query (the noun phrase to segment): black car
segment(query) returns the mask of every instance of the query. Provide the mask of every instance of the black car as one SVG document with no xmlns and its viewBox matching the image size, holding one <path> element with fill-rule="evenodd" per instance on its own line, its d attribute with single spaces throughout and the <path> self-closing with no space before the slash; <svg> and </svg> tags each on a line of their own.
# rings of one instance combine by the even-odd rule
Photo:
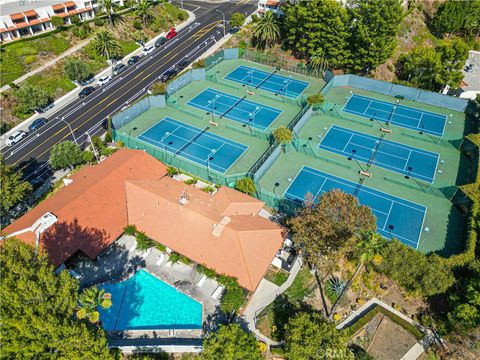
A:
<svg viewBox="0 0 480 360">
<path fill-rule="evenodd" d="M 159 47 L 163 45 L 167 42 L 167 39 L 165 37 L 161 37 L 157 39 L 155 43 L 155 47 Z"/>
<path fill-rule="evenodd" d="M 37 130 L 47 123 L 47 119 L 42 117 L 40 118 L 38 118 L 31 123 L 28 128 L 29 132 L 32 132 Z"/>
<path fill-rule="evenodd" d="M 187 59 L 183 59 L 185 60 L 180 61 L 177 66 L 178 70 L 182 70 L 189 66 L 189 63 Z"/>
<path fill-rule="evenodd" d="M 95 91 L 95 88 L 91 86 L 87 86 L 89 87 L 86 87 L 80 91 L 79 96 L 80 98 L 84 98 L 89 95 Z"/>
<path fill-rule="evenodd" d="M 138 56 L 132 56 L 128 61 L 128 65 L 132 65 L 136 63 L 140 60 L 140 57 Z"/>
<path fill-rule="evenodd" d="M 171 79 L 177 75 L 177 71 L 174 69 L 170 69 L 165 72 L 160 79 L 160 81 L 165 82 Z"/>
</svg>

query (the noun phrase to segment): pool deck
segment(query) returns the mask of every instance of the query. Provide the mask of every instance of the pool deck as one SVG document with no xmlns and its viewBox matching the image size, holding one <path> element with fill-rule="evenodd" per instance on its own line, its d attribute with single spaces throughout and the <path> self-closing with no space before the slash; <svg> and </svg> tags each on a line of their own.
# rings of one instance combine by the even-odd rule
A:
<svg viewBox="0 0 480 360">
<path fill-rule="evenodd" d="M 176 264 L 167 264 L 168 259 L 167 255 L 161 264 L 156 265 L 162 253 L 154 247 L 146 252 L 133 250 L 136 240 L 131 236 L 123 235 L 95 260 L 83 258 L 75 263 L 75 271 L 81 275 L 80 284 L 81 288 L 108 282 L 117 282 L 130 277 L 138 270 L 144 269 L 194 299 L 202 303 L 203 321 L 203 329 L 214 327 L 217 320 L 221 317 L 219 313 L 219 301 L 211 296 L 218 286 L 217 281 L 207 278 L 201 287 L 195 286 L 202 277 L 192 266 L 180 262 Z M 189 330 L 180 329 L 176 330 L 131 330 L 119 332 L 111 332 L 109 338 L 139 338 L 143 337 L 154 338 L 198 338 L 202 336 L 202 330 Z"/>
</svg>

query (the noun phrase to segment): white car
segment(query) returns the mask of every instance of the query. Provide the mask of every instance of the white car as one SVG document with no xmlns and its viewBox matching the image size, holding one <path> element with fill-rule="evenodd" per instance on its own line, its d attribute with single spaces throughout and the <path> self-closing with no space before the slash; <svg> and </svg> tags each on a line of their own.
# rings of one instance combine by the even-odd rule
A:
<svg viewBox="0 0 480 360">
<path fill-rule="evenodd" d="M 104 76 L 102 77 L 98 80 L 96 84 L 98 85 L 96 86 L 102 86 L 108 83 L 112 78 L 111 76 Z"/>
<path fill-rule="evenodd" d="M 27 133 L 24 131 L 20 130 L 15 132 L 10 136 L 8 138 L 6 141 L 6 145 L 8 146 L 12 146 L 14 145 L 23 139 L 27 136 Z"/>
<path fill-rule="evenodd" d="M 155 46 L 152 46 L 148 47 L 144 47 L 142 53 L 143 56 L 145 56 L 151 53 L 155 50 Z"/>
</svg>

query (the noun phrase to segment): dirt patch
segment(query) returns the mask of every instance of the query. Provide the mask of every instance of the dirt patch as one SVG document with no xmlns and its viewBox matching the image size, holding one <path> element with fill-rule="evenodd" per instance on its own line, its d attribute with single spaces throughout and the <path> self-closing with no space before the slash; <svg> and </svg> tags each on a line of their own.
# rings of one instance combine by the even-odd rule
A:
<svg viewBox="0 0 480 360">
<path fill-rule="evenodd" d="M 366 349 L 369 354 L 373 356 L 377 360 L 386 360 L 401 359 L 416 342 L 416 338 L 400 326 L 396 324 L 387 317 L 382 314 L 377 314 L 382 317 L 372 338 L 372 340 Z"/>
</svg>

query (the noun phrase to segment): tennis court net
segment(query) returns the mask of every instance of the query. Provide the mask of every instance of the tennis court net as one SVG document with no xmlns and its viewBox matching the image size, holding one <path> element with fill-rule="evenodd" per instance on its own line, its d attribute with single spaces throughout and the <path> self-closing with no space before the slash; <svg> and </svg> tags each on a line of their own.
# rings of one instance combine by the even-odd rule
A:
<svg viewBox="0 0 480 360">
<path fill-rule="evenodd" d="M 386 135 L 386 132 L 382 132 L 377 142 L 376 143 L 371 156 L 367 163 L 367 168 L 371 168 L 370 167 L 373 163 L 376 155 L 383 140 Z"/>
<path fill-rule="evenodd" d="M 220 115 L 220 118 L 222 118 L 230 111 L 234 108 L 242 101 L 246 98 L 246 93 L 243 97 L 238 100 L 224 112 Z"/>
<path fill-rule="evenodd" d="M 255 89 L 257 89 L 272 77 L 277 71 L 276 69 L 271 73 L 264 79 L 258 84 L 255 87 Z"/>
<path fill-rule="evenodd" d="M 208 131 L 209 130 L 209 126 L 206 127 L 196 135 L 189 141 L 175 152 L 175 156 L 176 155 L 182 152 L 188 147 L 196 140 L 202 135 Z"/>
</svg>

